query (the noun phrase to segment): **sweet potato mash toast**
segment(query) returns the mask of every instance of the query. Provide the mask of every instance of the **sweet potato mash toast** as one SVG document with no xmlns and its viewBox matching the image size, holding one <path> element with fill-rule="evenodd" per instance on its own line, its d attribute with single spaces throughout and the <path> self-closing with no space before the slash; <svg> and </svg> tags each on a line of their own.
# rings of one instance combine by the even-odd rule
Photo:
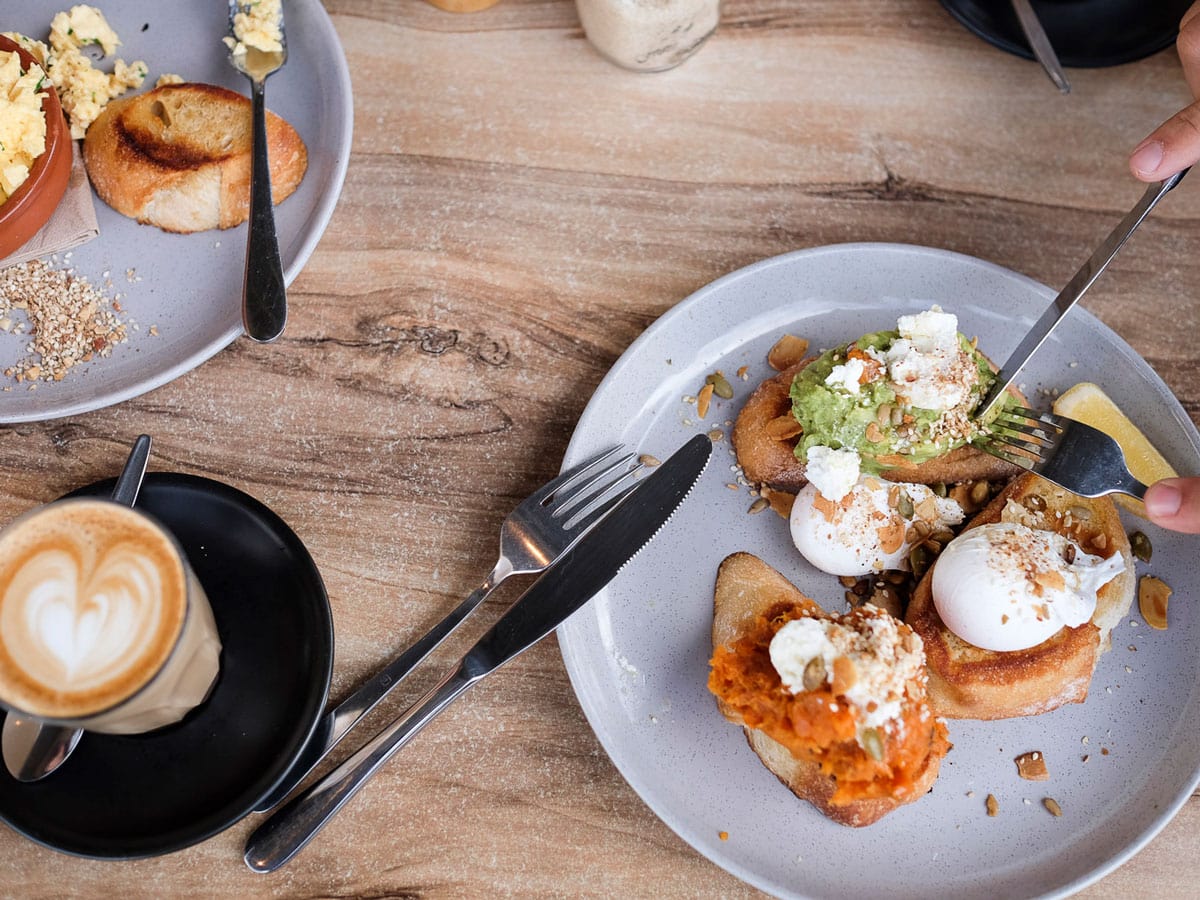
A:
<svg viewBox="0 0 1200 900">
<path fill-rule="evenodd" d="M 950 747 L 944 723 L 930 713 L 925 701 L 925 679 L 919 641 L 904 625 L 870 606 L 835 620 L 802 594 L 779 573 L 750 553 L 736 553 L 722 561 L 714 592 L 713 657 L 709 685 L 725 718 L 743 727 L 749 744 L 762 761 L 789 789 L 837 823 L 855 827 L 868 825 L 928 792 L 938 774 L 941 760 Z M 898 655 L 915 664 L 912 676 L 890 700 L 898 715 L 885 724 L 863 728 L 862 711 L 845 697 L 861 676 L 864 683 L 870 680 L 861 656 L 857 671 L 850 656 L 835 658 L 828 674 L 808 690 L 810 669 L 818 668 L 819 657 L 804 668 L 806 689 L 793 694 L 773 667 L 769 647 L 773 636 L 795 619 L 845 622 L 865 639 L 878 638 L 881 654 L 894 663 Z"/>
</svg>

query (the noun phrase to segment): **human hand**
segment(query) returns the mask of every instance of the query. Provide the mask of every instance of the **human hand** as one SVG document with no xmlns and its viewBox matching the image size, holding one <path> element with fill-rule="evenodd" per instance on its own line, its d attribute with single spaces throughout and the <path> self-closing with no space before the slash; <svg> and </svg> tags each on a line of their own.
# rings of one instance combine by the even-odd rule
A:
<svg viewBox="0 0 1200 900">
<path fill-rule="evenodd" d="M 1138 179 L 1149 182 L 1163 180 L 1200 160 L 1200 0 L 1196 1 L 1182 17 L 1176 48 L 1182 64 L 1184 76 L 1196 101 L 1177 113 L 1161 125 L 1134 149 L 1129 161 L 1130 169 Z"/>
<path fill-rule="evenodd" d="M 1144 498 L 1147 515 L 1150 520 L 1161 527 L 1187 533 L 1200 533 L 1200 477 L 1166 478 L 1150 486 Z"/>
</svg>

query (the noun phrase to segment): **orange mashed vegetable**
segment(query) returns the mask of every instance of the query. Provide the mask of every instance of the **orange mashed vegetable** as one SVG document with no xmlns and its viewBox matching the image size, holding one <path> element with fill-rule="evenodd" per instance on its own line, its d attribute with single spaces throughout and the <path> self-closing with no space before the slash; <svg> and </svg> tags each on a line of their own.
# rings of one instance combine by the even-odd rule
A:
<svg viewBox="0 0 1200 900">
<path fill-rule="evenodd" d="M 747 633 L 732 645 L 718 648 L 711 661 L 709 690 L 738 713 L 747 727 L 759 729 L 787 748 L 796 758 L 817 763 L 822 772 L 835 778 L 837 785 L 831 803 L 842 805 L 859 800 L 886 797 L 907 798 L 932 759 L 940 759 L 951 749 L 945 723 L 929 712 L 923 682 L 909 682 L 901 707 L 902 728 L 894 721 L 874 730 L 881 742 L 874 748 L 881 753 L 878 760 L 859 743 L 855 706 L 834 692 L 835 685 L 827 681 L 814 689 L 793 694 L 783 683 L 769 657 L 769 646 L 773 637 L 787 622 L 805 615 L 805 607 L 781 604 L 759 616 Z M 857 610 L 839 620 L 847 623 L 864 612 Z"/>
</svg>

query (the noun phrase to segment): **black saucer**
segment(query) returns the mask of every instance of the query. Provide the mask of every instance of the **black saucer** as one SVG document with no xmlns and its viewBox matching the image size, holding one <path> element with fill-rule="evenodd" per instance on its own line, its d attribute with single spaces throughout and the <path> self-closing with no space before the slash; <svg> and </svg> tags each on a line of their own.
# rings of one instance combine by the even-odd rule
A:
<svg viewBox="0 0 1200 900">
<path fill-rule="evenodd" d="M 1123 64 L 1143 58 L 1172 45 L 1176 39 L 1179 21 L 1193 0 L 1032 0 L 1032 4 L 1061 63 L 1070 67 L 1103 67 Z M 999 48 L 1027 59 L 1034 58 L 1009 0 L 941 0 L 943 6 L 970 31 Z"/>
<path fill-rule="evenodd" d="M 311 735 L 324 706 L 332 672 L 333 638 L 331 614 L 322 580 L 304 545 L 286 524 L 258 501 L 220 482 L 181 474 L 148 474 L 137 504 L 164 524 L 178 538 L 210 600 L 223 645 L 220 677 L 209 699 L 179 723 L 147 734 L 131 736 L 85 734 L 71 757 L 59 770 L 37 783 L 20 784 L 0 766 L 0 818 L 22 834 L 51 848 L 85 857 L 130 859 L 170 852 L 202 841 L 240 820 L 284 776 Z M 115 481 L 109 480 L 74 491 L 73 495 L 109 495 Z"/>
</svg>

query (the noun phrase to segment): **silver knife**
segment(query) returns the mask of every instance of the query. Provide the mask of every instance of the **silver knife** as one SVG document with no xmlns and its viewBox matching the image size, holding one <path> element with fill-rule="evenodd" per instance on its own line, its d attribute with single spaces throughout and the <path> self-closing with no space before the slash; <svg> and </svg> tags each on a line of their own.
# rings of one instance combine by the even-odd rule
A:
<svg viewBox="0 0 1200 900">
<path fill-rule="evenodd" d="M 1185 169 L 1161 182 L 1151 184 L 1138 202 L 1076 273 L 1030 330 L 999 371 L 996 382 L 977 414 L 979 421 L 988 422 L 1005 392 L 1063 317 L 1099 277 L 1127 240 L 1162 198 L 1179 183 L 1190 169 Z"/>
<path fill-rule="evenodd" d="M 1064 95 L 1070 92 L 1071 88 L 1059 59 L 1040 21 L 1029 0 L 1011 0 L 1011 4 L 1018 18 L 1019 22 L 1034 55 L 1052 81 Z"/>
<path fill-rule="evenodd" d="M 694 436 L 651 474 L 590 533 L 533 584 L 459 662 L 455 668 L 410 709 L 317 783 L 299 794 L 265 822 L 249 837 L 243 858 L 253 871 L 267 873 L 279 868 L 301 850 L 386 761 L 448 705 L 483 678 L 548 635 L 608 583 L 628 561 L 659 531 L 690 491 L 711 456 L 712 445 L 707 435 Z"/>
</svg>

